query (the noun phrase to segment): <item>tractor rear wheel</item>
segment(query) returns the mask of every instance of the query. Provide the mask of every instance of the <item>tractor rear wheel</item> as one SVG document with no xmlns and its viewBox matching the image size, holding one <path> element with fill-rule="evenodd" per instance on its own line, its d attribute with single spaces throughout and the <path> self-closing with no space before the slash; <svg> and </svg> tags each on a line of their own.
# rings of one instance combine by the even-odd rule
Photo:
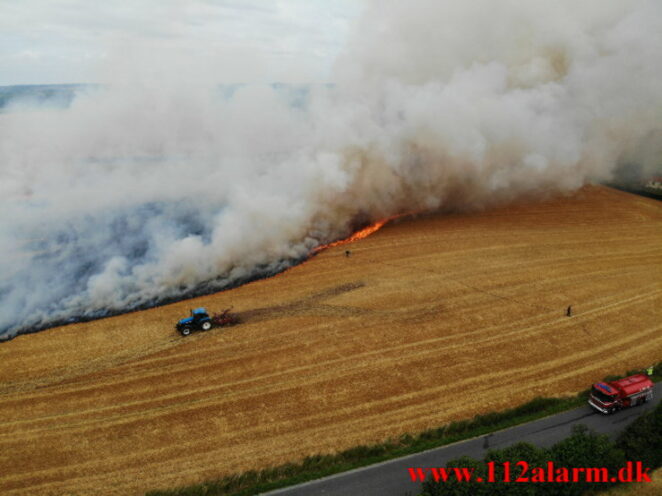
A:
<svg viewBox="0 0 662 496">
<path fill-rule="evenodd" d="M 211 329 L 212 326 L 210 322 L 204 322 L 201 327 L 202 327 L 203 330 L 206 331 L 210 329 Z"/>
</svg>

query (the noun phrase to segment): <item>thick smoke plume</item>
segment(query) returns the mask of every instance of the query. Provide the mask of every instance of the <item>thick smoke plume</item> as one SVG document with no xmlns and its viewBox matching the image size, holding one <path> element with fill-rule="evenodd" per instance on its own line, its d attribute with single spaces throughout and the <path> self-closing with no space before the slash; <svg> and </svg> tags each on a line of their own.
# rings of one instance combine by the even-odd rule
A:
<svg viewBox="0 0 662 496">
<path fill-rule="evenodd" d="M 198 288 L 218 288 L 305 257 L 318 245 L 346 234 L 355 218 L 376 219 L 406 211 L 483 208 L 517 198 L 572 191 L 592 180 L 609 180 L 616 168 L 631 164 L 645 172 L 659 166 L 662 156 L 662 5 L 656 0 L 607 0 L 561 1 L 518 0 L 414 1 L 370 1 L 334 70 L 332 87 L 309 87 L 304 95 L 295 88 L 242 85 L 230 97 L 213 85 L 215 74 L 184 81 L 175 61 L 165 59 L 167 70 L 135 74 L 121 63 L 104 71 L 123 75 L 110 85 L 81 91 L 66 109 L 18 105 L 0 113 L 0 337 L 9 337 L 57 322 L 127 310 L 190 294 Z M 206 87 L 189 82 L 194 79 L 210 82 Z"/>
</svg>

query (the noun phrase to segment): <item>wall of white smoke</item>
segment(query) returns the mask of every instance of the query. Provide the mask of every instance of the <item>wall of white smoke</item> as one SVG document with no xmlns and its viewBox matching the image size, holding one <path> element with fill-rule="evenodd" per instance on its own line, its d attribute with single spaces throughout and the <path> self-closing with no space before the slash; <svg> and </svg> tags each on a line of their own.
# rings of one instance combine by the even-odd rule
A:
<svg viewBox="0 0 662 496">
<path fill-rule="evenodd" d="M 178 79 L 176 61 L 167 60 L 159 80 L 125 77 L 124 81 L 79 94 L 67 109 L 18 106 L 0 113 L 0 336 L 8 337 L 63 321 L 121 311 L 185 295 L 201 287 L 219 287 L 261 271 L 276 270 L 309 253 L 317 245 L 345 234 L 356 215 L 374 219 L 401 212 L 450 208 L 482 208 L 527 195 L 537 196 L 576 190 L 588 181 L 609 179 L 618 165 L 630 164 L 646 171 L 661 165 L 662 150 L 662 2 L 639 0 L 529 0 L 413 1 L 370 1 L 334 69 L 333 86 L 310 88 L 305 105 L 292 105 L 282 90 L 257 85 L 238 88 L 230 99 L 221 95 L 212 77 L 205 88 Z M 121 63 L 107 72 L 131 74 Z"/>
</svg>

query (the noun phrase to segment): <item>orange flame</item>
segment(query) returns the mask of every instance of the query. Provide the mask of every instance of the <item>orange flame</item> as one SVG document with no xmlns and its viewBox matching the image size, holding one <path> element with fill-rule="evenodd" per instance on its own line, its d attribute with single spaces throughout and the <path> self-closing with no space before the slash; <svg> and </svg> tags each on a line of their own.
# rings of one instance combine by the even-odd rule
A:
<svg viewBox="0 0 662 496">
<path fill-rule="evenodd" d="M 380 229 L 387 223 L 390 221 L 401 217 L 414 215 L 414 213 L 408 213 L 398 214 L 378 221 L 354 233 L 347 238 L 315 247 L 305 260 L 301 261 L 300 263 L 287 268 L 269 277 L 272 278 L 277 277 L 287 272 L 295 267 L 307 263 L 315 255 L 328 248 L 346 244 L 355 241 L 366 238 Z M 247 284 L 253 284 L 251 282 Z"/>
<path fill-rule="evenodd" d="M 388 222 L 403 215 L 401 214 L 380 220 L 354 233 L 347 238 L 316 247 L 312 253 L 316 254 L 325 249 L 349 243 L 366 238 L 380 229 Z"/>
</svg>

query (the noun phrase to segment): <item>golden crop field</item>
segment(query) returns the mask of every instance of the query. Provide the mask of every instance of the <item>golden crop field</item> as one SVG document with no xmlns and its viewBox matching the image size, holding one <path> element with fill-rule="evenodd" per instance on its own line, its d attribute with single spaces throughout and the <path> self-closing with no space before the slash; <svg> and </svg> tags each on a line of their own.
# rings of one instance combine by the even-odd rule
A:
<svg viewBox="0 0 662 496">
<path fill-rule="evenodd" d="M 331 248 L 283 274 L 220 293 L 149 310 L 19 337 L 0 346 L 0 494 L 131 495 L 295 460 L 312 453 L 331 452 L 519 404 L 534 397 L 573 394 L 606 375 L 648 365 L 662 357 L 662 203 L 603 187 L 587 187 L 573 196 L 535 204 L 512 206 L 480 213 L 426 216 L 389 224 L 365 240 Z M 233 305 L 243 324 L 180 338 L 172 326 L 195 306 L 217 311 Z M 572 305 L 573 315 L 566 317 L 566 306 Z"/>
</svg>

